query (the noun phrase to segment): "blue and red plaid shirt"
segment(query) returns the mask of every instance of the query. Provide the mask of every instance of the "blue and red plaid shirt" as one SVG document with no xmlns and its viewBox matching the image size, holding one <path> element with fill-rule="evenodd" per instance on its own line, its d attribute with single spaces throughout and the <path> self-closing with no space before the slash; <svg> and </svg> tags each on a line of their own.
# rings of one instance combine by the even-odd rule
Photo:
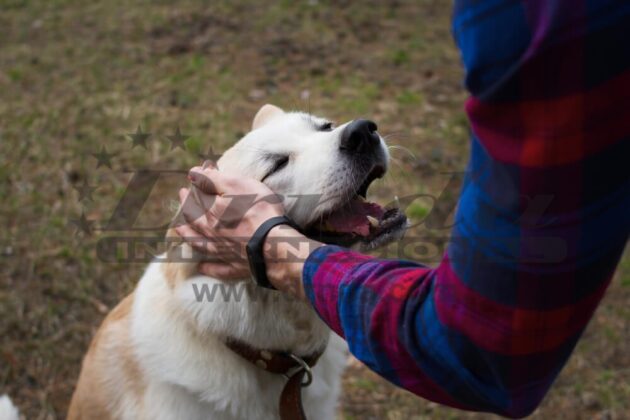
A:
<svg viewBox="0 0 630 420">
<path fill-rule="evenodd" d="M 428 399 L 462 409 L 488 411 L 511 417 L 526 416 L 536 408 L 564 365 L 607 288 L 628 239 L 630 223 L 630 2 L 626 0 L 456 0 L 453 29 L 466 68 L 466 85 L 472 95 L 465 105 L 472 129 L 472 150 L 450 243 L 440 265 L 432 269 L 413 262 L 372 258 L 334 246 L 325 246 L 310 254 L 303 272 L 305 292 L 319 314 L 332 329 L 347 340 L 352 354 L 372 369 L 394 383 Z M 543 199 L 545 212 L 526 212 L 532 200 Z"/>
</svg>

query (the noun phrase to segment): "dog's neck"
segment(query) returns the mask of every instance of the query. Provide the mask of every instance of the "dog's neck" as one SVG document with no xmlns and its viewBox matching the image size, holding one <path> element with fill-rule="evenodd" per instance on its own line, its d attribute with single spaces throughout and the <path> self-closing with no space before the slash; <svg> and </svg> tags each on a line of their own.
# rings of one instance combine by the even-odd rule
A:
<svg viewBox="0 0 630 420">
<path fill-rule="evenodd" d="M 168 285 L 176 295 L 184 315 L 192 321 L 198 334 L 211 334 L 219 337 L 237 339 L 257 348 L 290 351 L 300 354 L 309 354 L 325 345 L 330 331 L 308 303 L 300 301 L 280 292 L 259 287 L 250 280 L 224 282 L 201 275 L 197 272 L 198 261 L 203 258 L 185 243 L 168 252 L 170 261 L 162 264 L 162 270 Z M 193 256 L 189 260 L 181 263 L 180 255 Z"/>
</svg>

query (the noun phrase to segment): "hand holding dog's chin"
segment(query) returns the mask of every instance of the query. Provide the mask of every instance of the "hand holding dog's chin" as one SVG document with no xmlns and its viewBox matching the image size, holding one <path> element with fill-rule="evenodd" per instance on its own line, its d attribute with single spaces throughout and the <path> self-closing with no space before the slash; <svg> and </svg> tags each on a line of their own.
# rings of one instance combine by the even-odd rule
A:
<svg viewBox="0 0 630 420">
<path fill-rule="evenodd" d="M 194 167 L 188 176 L 198 189 L 197 194 L 192 194 L 190 189 L 181 188 L 179 196 L 183 214 L 188 224 L 176 227 L 176 231 L 197 249 L 210 255 L 223 256 L 222 261 L 205 262 L 200 264 L 199 269 L 201 273 L 222 280 L 244 279 L 251 276 L 247 257 L 243 251 L 247 243 L 261 224 L 270 218 L 284 214 L 284 209 L 279 201 L 268 198 L 275 195 L 266 185 L 253 179 L 235 177 L 224 174 L 213 168 Z M 302 283 L 302 270 L 304 262 L 310 252 L 322 244 L 308 239 L 296 231 L 285 226 L 278 226 L 270 230 L 267 241 L 274 241 L 274 246 L 265 248 L 268 278 L 277 289 L 293 295 L 301 299 L 305 298 Z M 299 255 L 295 255 L 296 251 L 296 240 L 298 243 Z M 287 256 L 291 256 L 291 261 L 287 261 Z M 235 213 L 238 217 L 230 219 Z"/>
</svg>

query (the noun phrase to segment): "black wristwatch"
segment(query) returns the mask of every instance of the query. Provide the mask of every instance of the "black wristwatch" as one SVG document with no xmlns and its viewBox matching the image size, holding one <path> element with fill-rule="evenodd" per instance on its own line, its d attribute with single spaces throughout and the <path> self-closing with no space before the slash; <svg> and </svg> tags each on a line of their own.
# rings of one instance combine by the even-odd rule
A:
<svg viewBox="0 0 630 420">
<path fill-rule="evenodd" d="M 286 224 L 299 231 L 301 230 L 298 225 L 286 216 L 278 216 L 269 219 L 262 224 L 256 231 L 246 246 L 246 250 L 251 273 L 255 282 L 260 286 L 274 290 L 277 290 L 270 282 L 267 275 L 264 254 L 264 246 L 265 240 L 270 230 L 276 226 L 282 224 Z"/>
</svg>

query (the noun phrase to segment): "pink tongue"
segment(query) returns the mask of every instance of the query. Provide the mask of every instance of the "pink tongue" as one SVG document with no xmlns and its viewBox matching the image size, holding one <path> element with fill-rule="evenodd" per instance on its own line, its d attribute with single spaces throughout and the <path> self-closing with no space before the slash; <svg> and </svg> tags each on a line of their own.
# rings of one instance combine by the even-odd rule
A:
<svg viewBox="0 0 630 420">
<path fill-rule="evenodd" d="M 343 208 L 333 213 L 328 217 L 327 221 L 329 225 L 335 232 L 344 233 L 353 233 L 362 236 L 368 236 L 370 232 L 370 225 L 367 215 L 374 217 L 379 220 L 384 216 L 384 209 L 377 204 L 363 201 L 354 198 L 350 203 Z"/>
</svg>

